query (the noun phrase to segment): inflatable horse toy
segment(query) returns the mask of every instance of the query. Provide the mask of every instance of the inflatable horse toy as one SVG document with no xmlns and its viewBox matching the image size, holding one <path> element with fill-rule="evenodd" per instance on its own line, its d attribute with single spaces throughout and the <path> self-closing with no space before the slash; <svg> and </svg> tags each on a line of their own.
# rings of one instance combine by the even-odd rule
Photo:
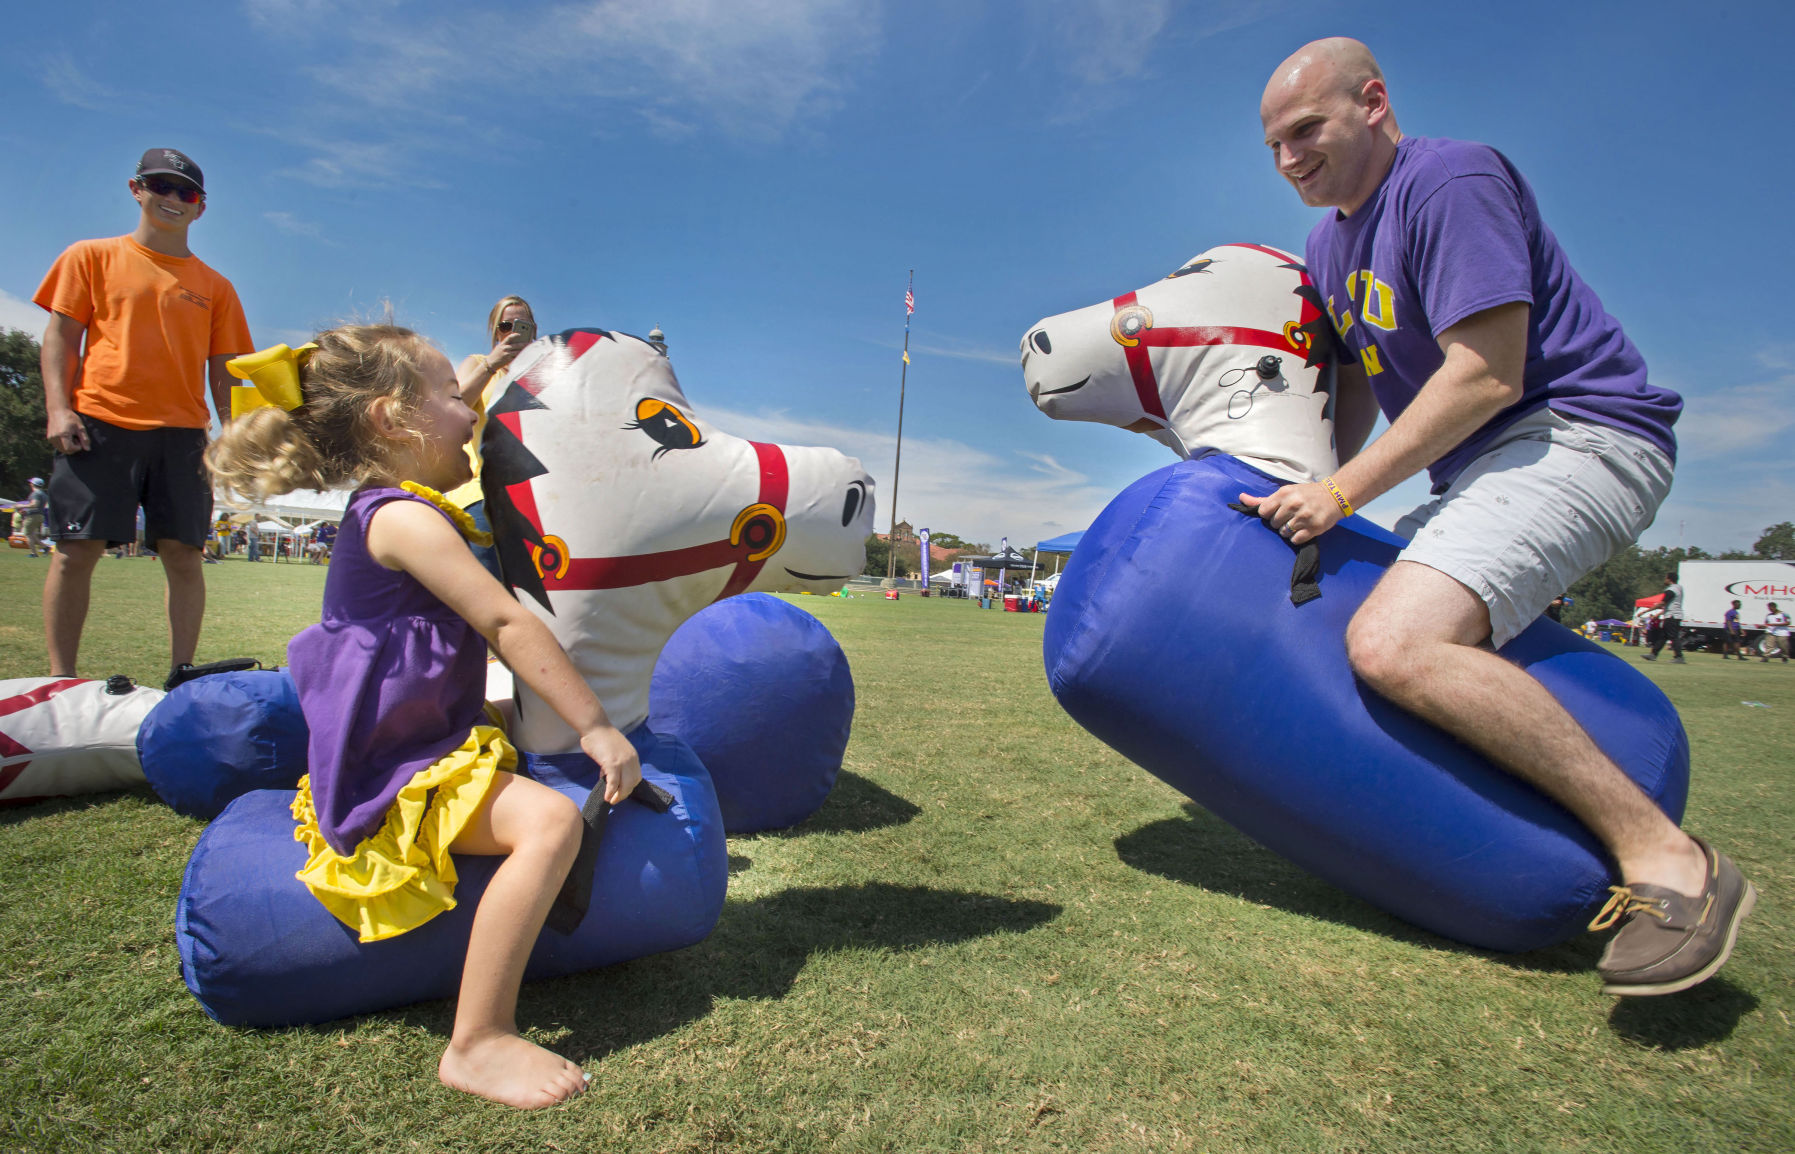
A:
<svg viewBox="0 0 1795 1154">
<path fill-rule="evenodd" d="M 1031 398 L 1050 418 L 1107 423 L 1146 434 L 1188 459 L 1202 450 L 1227 452 L 1262 471 L 1290 480 L 1316 480 L 1334 466 L 1332 335 L 1319 298 L 1297 257 L 1262 245 L 1224 245 L 1193 258 L 1162 281 L 1107 302 L 1046 319 L 1031 328 L 1022 340 L 1022 366 Z"/>
<path fill-rule="evenodd" d="M 1023 368 L 1030 397 L 1051 417 L 1101 421 L 1150 434 L 1186 458 L 1125 489 L 1092 524 L 1064 571 L 1045 626 L 1044 656 L 1050 687 L 1069 714 L 1096 737 L 1259 842 L 1326 880 L 1414 924 L 1475 946 L 1511 952 L 1544 947 L 1578 933 L 1617 879 L 1601 845 L 1555 801 L 1356 682 L 1345 656 L 1345 625 L 1405 542 L 1356 515 L 1320 536 L 1299 575 L 1292 572 L 1292 546 L 1232 502 L 1334 471 L 1326 323 L 1300 261 L 1262 245 L 1225 245 L 1202 254 L 1156 285 L 1038 323 L 1023 338 Z M 1499 651 L 1541 681 L 1673 821 L 1682 815 L 1688 780 L 1688 743 L 1675 710 L 1654 685 L 1621 660 L 1544 618 Z"/>
<path fill-rule="evenodd" d="M 696 943 L 709 933 L 721 911 L 727 876 L 723 819 L 707 770 L 684 742 L 645 725 L 656 658 L 675 630 L 706 608 L 744 607 L 734 635 L 770 644 L 793 637 L 791 614 L 815 627 L 799 673 L 832 690 L 841 746 L 853 695 L 839 651 L 807 615 L 772 599 L 734 596 L 757 591 L 831 591 L 861 568 L 873 518 L 873 483 L 857 462 L 833 450 L 749 442 L 720 432 L 694 414 L 660 348 L 625 334 L 579 328 L 537 341 L 519 356 L 513 379 L 489 411 L 482 480 L 506 582 L 553 632 L 640 754 L 644 778 L 672 796 L 665 813 L 630 801 L 612 809 L 598 855 L 590 909 L 572 934 L 542 933 L 525 976 L 539 978 L 587 970 Z M 459 858 L 458 907 L 395 939 L 363 945 L 293 878 L 304 857 L 287 810 L 292 790 L 262 789 L 237 797 L 204 832 L 188 866 L 177 908 L 177 938 L 186 982 L 209 1014 L 226 1024 L 277 1025 L 317 1022 L 454 993 L 474 908 L 491 875 L 492 859 Z M 597 770 L 559 720 L 533 695 L 521 690 L 513 742 L 525 753 L 520 769 L 583 803 L 597 781 Z M 834 653 L 819 658 L 817 632 Z"/>
<path fill-rule="evenodd" d="M 859 464 L 834 450 L 750 442 L 720 433 L 692 412 L 663 351 L 635 337 L 594 330 L 572 330 L 526 349 L 506 390 L 492 407 L 483 444 L 482 486 L 507 584 L 549 626 L 618 726 L 626 731 L 647 719 L 650 676 L 657 656 L 680 623 L 715 601 L 746 592 L 831 592 L 861 570 L 873 516 L 873 482 Z M 578 738 L 526 688 L 519 687 L 518 748 L 547 754 L 575 749 Z"/>
</svg>

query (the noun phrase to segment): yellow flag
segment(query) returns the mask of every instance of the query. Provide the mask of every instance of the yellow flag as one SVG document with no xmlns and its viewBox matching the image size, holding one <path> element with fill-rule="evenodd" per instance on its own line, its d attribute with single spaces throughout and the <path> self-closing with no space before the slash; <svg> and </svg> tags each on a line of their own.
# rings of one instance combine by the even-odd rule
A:
<svg viewBox="0 0 1795 1154">
<path fill-rule="evenodd" d="M 908 365 L 911 363 L 906 349 L 903 353 L 902 357 L 904 365 Z"/>
</svg>

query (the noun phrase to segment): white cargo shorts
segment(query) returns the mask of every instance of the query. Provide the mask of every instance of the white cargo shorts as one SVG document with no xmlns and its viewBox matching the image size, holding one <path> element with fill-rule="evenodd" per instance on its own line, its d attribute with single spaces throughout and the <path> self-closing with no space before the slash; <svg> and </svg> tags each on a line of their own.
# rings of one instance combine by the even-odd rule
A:
<svg viewBox="0 0 1795 1154">
<path fill-rule="evenodd" d="M 1633 542 L 1651 524 L 1671 485 L 1673 465 L 1665 452 L 1635 435 L 1541 409 L 1510 426 L 1457 476 L 1447 491 L 1403 517 L 1393 531 L 1411 541 L 1400 557 L 1443 572 L 1471 589 L 1489 608 L 1493 645 L 1498 648 L 1534 622 L 1550 602 L 1584 575 Z"/>
</svg>

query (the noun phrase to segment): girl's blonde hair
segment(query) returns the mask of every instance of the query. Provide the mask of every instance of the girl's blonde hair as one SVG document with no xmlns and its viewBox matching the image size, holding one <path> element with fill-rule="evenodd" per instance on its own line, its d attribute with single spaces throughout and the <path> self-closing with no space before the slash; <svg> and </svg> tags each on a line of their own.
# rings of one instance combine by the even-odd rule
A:
<svg viewBox="0 0 1795 1154">
<path fill-rule="evenodd" d="M 530 312 L 533 322 L 534 318 L 533 310 L 526 300 L 517 295 L 507 295 L 499 300 L 493 307 L 489 314 L 488 323 L 488 338 L 491 343 L 496 344 L 498 339 L 497 326 L 501 320 L 504 310 L 513 305 L 520 305 Z"/>
<path fill-rule="evenodd" d="M 400 421 L 416 410 L 424 398 L 423 357 L 431 348 L 424 338 L 410 329 L 389 325 L 347 325 L 316 335 L 317 348 L 299 370 L 303 403 L 291 412 L 273 406 L 259 408 L 230 423 L 205 453 L 214 478 L 232 492 L 259 500 L 300 489 L 348 488 L 360 484 L 384 467 L 388 456 L 374 424 L 372 409 L 383 401 L 393 406 Z"/>
</svg>

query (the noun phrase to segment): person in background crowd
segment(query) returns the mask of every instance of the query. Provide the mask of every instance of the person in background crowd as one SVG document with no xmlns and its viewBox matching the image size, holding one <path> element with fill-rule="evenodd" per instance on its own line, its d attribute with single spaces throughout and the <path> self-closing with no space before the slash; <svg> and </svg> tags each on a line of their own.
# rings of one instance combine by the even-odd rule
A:
<svg viewBox="0 0 1795 1154">
<path fill-rule="evenodd" d="M 1787 664 L 1791 653 L 1791 632 L 1789 615 L 1779 610 L 1777 602 L 1768 602 L 1764 627 L 1779 649 L 1782 662 Z M 1759 659 L 1766 664 L 1770 660 L 1770 654 L 1766 653 Z"/>
<path fill-rule="evenodd" d="M 1666 573 L 1664 577 L 1665 587 L 1662 593 L 1663 600 L 1660 607 L 1659 630 L 1649 653 L 1640 655 L 1642 660 L 1655 661 L 1662 647 L 1668 642 L 1673 650 L 1673 663 L 1685 663 L 1681 643 L 1681 623 L 1683 615 L 1684 593 L 1674 573 Z"/>
<path fill-rule="evenodd" d="M 1723 618 L 1722 658 L 1727 659 L 1736 655 L 1741 661 L 1745 660 L 1742 644 L 1742 625 L 1740 619 L 1741 600 L 1734 599 Z"/>
<path fill-rule="evenodd" d="M 48 498 L 43 479 L 35 476 L 28 479 L 29 491 L 27 497 L 21 500 L 15 514 L 15 520 L 22 527 L 20 531 L 27 541 L 28 556 L 35 558 L 41 555 L 40 545 L 43 535 L 43 524 L 48 505 Z"/>
<path fill-rule="evenodd" d="M 500 395 L 514 359 L 536 336 L 536 323 L 529 304 L 520 297 L 511 294 L 500 299 L 490 310 L 487 325 L 490 352 L 466 357 L 456 371 L 463 390 L 463 399 L 479 418 L 475 433 L 465 450 L 472 468 L 473 478 L 446 495 L 452 503 L 468 512 L 481 532 L 491 532 L 479 481 L 481 470 L 481 438 L 486 424 L 488 406 Z M 495 576 L 500 575 L 497 550 L 489 546 L 471 546 L 477 558 Z"/>
</svg>

